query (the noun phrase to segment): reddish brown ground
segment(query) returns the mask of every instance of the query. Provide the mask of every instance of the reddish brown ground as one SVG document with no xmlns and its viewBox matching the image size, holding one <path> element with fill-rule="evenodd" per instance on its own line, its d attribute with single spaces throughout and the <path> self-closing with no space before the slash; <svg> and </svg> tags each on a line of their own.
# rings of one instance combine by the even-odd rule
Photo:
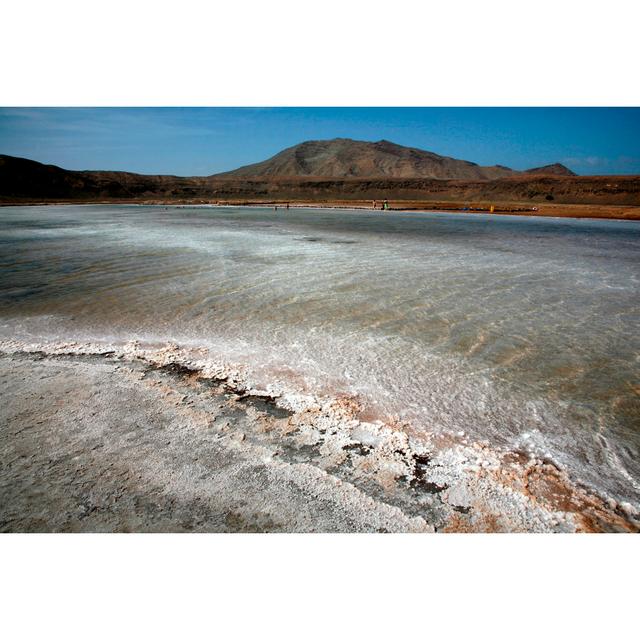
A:
<svg viewBox="0 0 640 640">
<path fill-rule="evenodd" d="M 390 200 L 388 213 L 407 211 L 437 211 L 459 213 L 463 215 L 488 214 L 493 203 L 494 215 L 513 215 L 555 217 L 640 220 L 640 206 L 626 205 L 568 204 L 541 204 L 533 205 L 529 203 L 507 202 L 490 203 L 486 202 L 443 202 L 422 200 Z M 320 201 L 298 200 L 203 200 L 199 199 L 183 200 L 102 200 L 77 201 L 61 200 L 44 200 L 28 199 L 3 201 L 0 197 L 0 206 L 28 206 L 90 204 L 137 204 L 183 206 L 209 204 L 223 206 L 277 206 L 279 212 L 286 214 L 286 203 L 292 208 L 301 207 L 373 210 L 372 200 L 326 200 Z M 376 209 L 381 209 L 379 200 Z"/>
</svg>

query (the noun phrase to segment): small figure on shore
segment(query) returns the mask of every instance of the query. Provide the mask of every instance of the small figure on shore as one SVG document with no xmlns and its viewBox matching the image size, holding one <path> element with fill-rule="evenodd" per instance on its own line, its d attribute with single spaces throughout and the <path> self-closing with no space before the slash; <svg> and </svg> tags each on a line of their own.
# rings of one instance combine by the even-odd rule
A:
<svg viewBox="0 0 640 640">
<path fill-rule="evenodd" d="M 274 207 L 274 211 L 276 211 L 276 213 L 278 209 L 277 205 L 275 206 Z"/>
<path fill-rule="evenodd" d="M 388 200 L 385 199 L 383 203 L 383 210 L 388 210 L 389 206 L 388 204 Z"/>
<path fill-rule="evenodd" d="M 375 210 L 377 207 L 377 201 L 375 200 L 373 200 L 373 207 L 371 207 Z"/>
<path fill-rule="evenodd" d="M 289 210 L 289 206 L 290 206 L 288 202 L 286 205 L 286 209 Z"/>
</svg>

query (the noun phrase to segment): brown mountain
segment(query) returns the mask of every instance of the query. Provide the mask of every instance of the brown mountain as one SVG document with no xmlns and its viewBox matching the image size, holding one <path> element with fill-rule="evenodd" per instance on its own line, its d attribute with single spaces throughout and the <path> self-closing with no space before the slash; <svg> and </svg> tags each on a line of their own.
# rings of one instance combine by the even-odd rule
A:
<svg viewBox="0 0 640 640">
<path fill-rule="evenodd" d="M 576 174 L 565 166 L 559 163 L 552 164 L 540 167 L 529 169 L 524 173 L 535 174 L 548 175 L 571 176 L 575 176 Z"/>
<path fill-rule="evenodd" d="M 512 175 L 517 172 L 499 165 L 486 167 L 471 162 L 443 156 L 415 148 L 402 146 L 388 141 L 366 142 L 342 138 L 329 140 L 307 141 L 284 150 L 269 159 L 218 175 L 217 177 L 259 178 L 282 177 L 373 178 L 419 178 L 481 180 L 491 180 Z"/>
</svg>

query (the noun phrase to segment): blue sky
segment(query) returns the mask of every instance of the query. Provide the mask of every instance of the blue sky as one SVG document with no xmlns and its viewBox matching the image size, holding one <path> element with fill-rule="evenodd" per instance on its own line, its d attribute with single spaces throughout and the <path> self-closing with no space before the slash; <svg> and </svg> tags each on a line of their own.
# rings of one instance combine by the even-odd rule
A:
<svg viewBox="0 0 640 640">
<path fill-rule="evenodd" d="M 373 141 L 383 139 L 486 165 L 501 164 L 517 169 L 524 169 L 559 161 L 580 174 L 640 174 L 640 108 L 385 108 L 300 108 L 0 108 L 0 153 L 25 157 L 71 169 L 101 169 L 182 175 L 208 175 L 262 160 L 285 148 L 306 140 L 342 137 Z"/>
</svg>

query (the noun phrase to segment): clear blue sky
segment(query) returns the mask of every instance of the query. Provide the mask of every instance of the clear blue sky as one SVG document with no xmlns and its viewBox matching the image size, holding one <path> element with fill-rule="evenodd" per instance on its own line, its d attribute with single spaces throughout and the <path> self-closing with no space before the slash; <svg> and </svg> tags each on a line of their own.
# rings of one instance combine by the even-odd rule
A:
<svg viewBox="0 0 640 640">
<path fill-rule="evenodd" d="M 560 161 L 579 174 L 640 174 L 640 108 L 380 108 L 0 108 L 0 153 L 25 157 L 71 169 L 102 169 L 182 175 L 208 175 L 262 160 L 285 148 L 306 140 L 342 137 L 373 141 L 383 139 L 486 165 L 501 164 L 520 170 Z"/>
</svg>

